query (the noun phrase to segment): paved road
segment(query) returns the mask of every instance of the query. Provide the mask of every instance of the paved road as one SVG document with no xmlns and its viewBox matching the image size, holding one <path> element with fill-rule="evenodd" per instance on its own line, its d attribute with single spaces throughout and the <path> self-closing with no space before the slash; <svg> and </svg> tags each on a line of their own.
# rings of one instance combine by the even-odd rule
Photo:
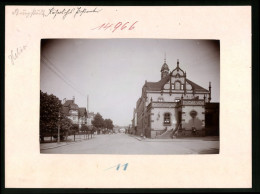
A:
<svg viewBox="0 0 260 194">
<path fill-rule="evenodd" d="M 167 141 L 167 140 L 141 141 L 132 136 L 126 135 L 128 134 L 122 134 L 101 135 L 97 135 L 91 139 L 60 147 L 51 149 L 41 150 L 41 153 L 49 153 L 72 154 L 199 154 L 197 153 L 205 154 L 209 154 L 218 153 L 219 149 L 219 141 L 206 140 L 198 139 L 175 139 Z"/>
</svg>

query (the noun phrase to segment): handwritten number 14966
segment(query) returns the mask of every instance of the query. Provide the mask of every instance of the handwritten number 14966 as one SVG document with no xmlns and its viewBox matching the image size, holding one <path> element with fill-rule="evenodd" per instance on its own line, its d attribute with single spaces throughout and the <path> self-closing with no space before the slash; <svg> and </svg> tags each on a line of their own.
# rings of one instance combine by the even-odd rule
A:
<svg viewBox="0 0 260 194">
<path fill-rule="evenodd" d="M 115 32 L 118 29 L 122 30 L 126 29 L 127 30 L 131 30 L 135 29 L 135 24 L 139 21 L 137 21 L 131 24 L 128 22 L 124 22 L 126 23 L 119 22 L 116 24 L 108 23 L 104 23 L 101 25 L 90 30 L 103 30 L 101 29 L 105 30 L 109 29 L 113 31 L 111 32 Z"/>
</svg>

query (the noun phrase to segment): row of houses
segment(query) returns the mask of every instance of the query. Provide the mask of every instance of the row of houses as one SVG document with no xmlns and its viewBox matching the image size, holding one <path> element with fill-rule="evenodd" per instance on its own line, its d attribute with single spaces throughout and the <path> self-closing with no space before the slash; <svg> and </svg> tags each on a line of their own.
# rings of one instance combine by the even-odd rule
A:
<svg viewBox="0 0 260 194">
<path fill-rule="evenodd" d="M 133 112 L 133 116 L 131 128 L 131 133 L 140 136 L 144 136 L 150 138 L 170 138 L 174 136 L 191 136 L 195 134 L 204 135 L 206 134 L 205 129 L 210 126 L 211 133 L 217 135 L 219 130 L 219 103 L 211 103 L 211 84 L 209 81 L 209 88 L 205 89 L 187 78 L 186 71 L 183 71 L 180 66 L 179 60 L 177 61 L 177 65 L 171 72 L 165 60 L 161 68 L 161 79 L 157 82 L 145 82 L 142 88 L 141 96 L 137 101 Z"/>
<path fill-rule="evenodd" d="M 93 120 L 95 116 L 94 112 L 87 112 L 89 111 L 85 108 L 87 107 L 79 107 L 75 102 L 75 97 L 73 97 L 72 100 L 63 99 L 62 104 L 62 111 L 67 117 L 67 118 L 71 119 L 72 123 L 78 125 L 79 125 L 79 129 L 84 125 L 91 126 L 92 124 L 92 120 Z"/>
</svg>

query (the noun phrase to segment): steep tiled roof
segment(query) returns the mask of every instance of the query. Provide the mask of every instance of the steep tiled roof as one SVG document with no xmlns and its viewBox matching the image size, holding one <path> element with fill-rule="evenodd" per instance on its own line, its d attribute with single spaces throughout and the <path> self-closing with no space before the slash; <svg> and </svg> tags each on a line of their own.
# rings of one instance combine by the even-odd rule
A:
<svg viewBox="0 0 260 194">
<path fill-rule="evenodd" d="M 205 92 L 209 92 L 209 91 L 202 87 L 187 79 L 186 80 L 192 87 L 195 91 Z"/>
<path fill-rule="evenodd" d="M 165 84 L 169 81 L 170 75 L 167 75 L 166 77 L 157 82 L 146 82 L 144 86 L 145 88 L 146 86 L 148 90 L 159 91 L 160 91 Z"/>
<path fill-rule="evenodd" d="M 148 90 L 156 91 L 160 91 L 167 82 L 169 81 L 170 75 L 169 75 L 157 82 L 146 82 L 144 86 L 145 88 L 146 86 Z M 192 88 L 196 91 L 205 92 L 209 92 L 209 91 L 193 82 L 188 79 L 185 80 L 192 86 Z"/>
<path fill-rule="evenodd" d="M 70 110 L 71 109 L 77 110 L 79 108 L 77 104 L 71 104 L 70 106 Z"/>
<path fill-rule="evenodd" d="M 163 65 L 162 64 L 161 72 L 165 70 L 169 71 L 169 68 L 167 64 L 166 63 L 165 61 Z"/>
<path fill-rule="evenodd" d="M 70 108 L 68 109 L 72 109 L 77 110 L 79 108 L 77 104 L 75 104 L 73 100 L 67 100 L 63 105 L 63 106 L 68 107 Z"/>
<path fill-rule="evenodd" d="M 81 106 L 78 110 L 79 112 L 79 116 L 84 116 L 86 112 L 86 108 L 82 107 Z"/>
<path fill-rule="evenodd" d="M 72 104 L 73 104 L 73 100 L 67 100 L 64 104 L 63 106 L 68 106 Z"/>
</svg>

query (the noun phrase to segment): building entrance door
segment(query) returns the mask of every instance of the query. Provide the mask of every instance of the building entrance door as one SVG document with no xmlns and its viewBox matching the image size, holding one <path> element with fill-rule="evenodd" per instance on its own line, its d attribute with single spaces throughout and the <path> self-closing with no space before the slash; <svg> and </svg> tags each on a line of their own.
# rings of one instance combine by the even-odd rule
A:
<svg viewBox="0 0 260 194">
<path fill-rule="evenodd" d="M 178 127 L 181 123 L 182 119 L 182 112 L 180 111 L 178 111 L 177 125 Z"/>
</svg>

